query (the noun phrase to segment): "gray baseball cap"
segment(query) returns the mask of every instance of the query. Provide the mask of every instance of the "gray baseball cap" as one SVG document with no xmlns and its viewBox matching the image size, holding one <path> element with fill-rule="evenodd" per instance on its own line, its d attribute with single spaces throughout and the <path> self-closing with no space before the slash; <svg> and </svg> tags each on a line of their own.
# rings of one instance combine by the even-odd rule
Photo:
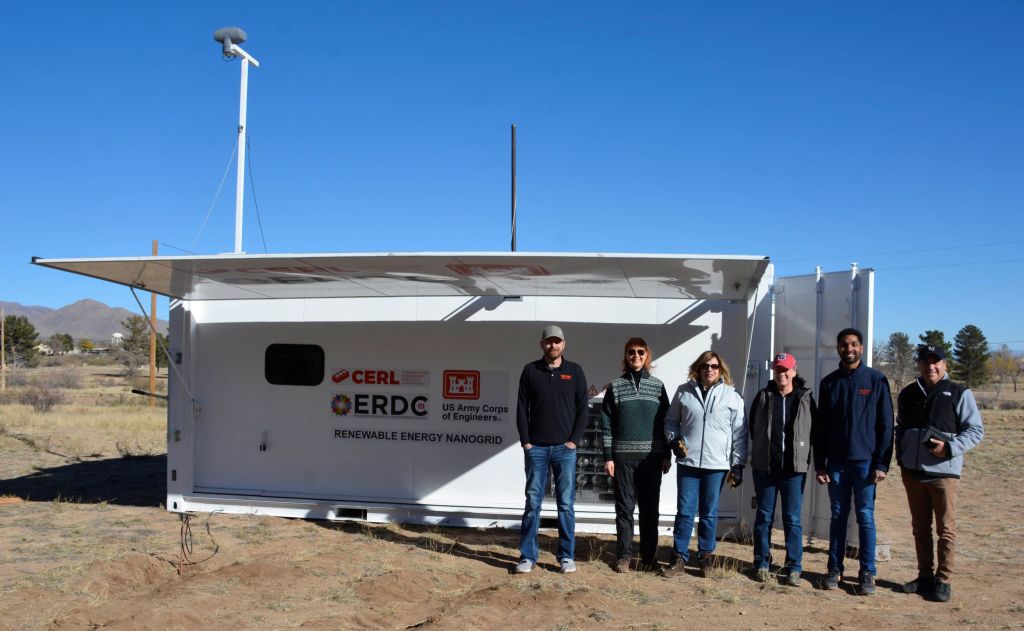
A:
<svg viewBox="0 0 1024 631">
<path fill-rule="evenodd" d="M 543 341 L 549 338 L 554 337 L 558 338 L 564 341 L 565 339 L 564 333 L 560 327 L 556 325 L 549 325 L 543 329 L 541 339 Z"/>
</svg>

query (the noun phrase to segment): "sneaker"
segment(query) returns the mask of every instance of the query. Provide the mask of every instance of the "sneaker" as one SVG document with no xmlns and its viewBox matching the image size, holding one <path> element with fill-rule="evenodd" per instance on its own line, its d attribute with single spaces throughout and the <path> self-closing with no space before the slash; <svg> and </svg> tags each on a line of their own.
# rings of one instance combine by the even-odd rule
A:
<svg viewBox="0 0 1024 631">
<path fill-rule="evenodd" d="M 947 582 L 940 582 L 936 581 L 934 584 L 933 595 L 936 601 L 941 602 L 948 602 L 951 597 L 951 585 Z"/>
<path fill-rule="evenodd" d="M 901 588 L 904 593 L 910 594 L 915 593 L 920 594 L 924 594 L 932 592 L 935 581 L 933 576 L 920 576 L 921 575 L 912 580 L 903 584 Z"/>
<path fill-rule="evenodd" d="M 699 566 L 704 577 L 705 578 L 711 578 L 713 571 L 713 560 L 710 554 L 702 556 L 699 560 Z"/>
<path fill-rule="evenodd" d="M 574 572 L 577 570 L 576 565 L 573 559 L 568 558 L 560 560 L 560 572 L 565 574 Z"/>
<path fill-rule="evenodd" d="M 522 574 L 529 573 L 534 569 L 535 563 L 527 559 L 523 559 L 518 562 L 513 571 L 518 574 Z"/>
<path fill-rule="evenodd" d="M 868 572 L 861 572 L 859 575 L 858 585 L 857 590 L 860 595 L 870 595 L 875 593 L 875 576 Z"/>
<path fill-rule="evenodd" d="M 800 587 L 800 572 L 795 570 L 790 570 L 787 574 L 785 578 L 785 585 L 793 587 Z"/>
<path fill-rule="evenodd" d="M 840 572 L 834 570 L 830 570 L 822 582 L 822 589 L 829 590 L 837 589 L 842 579 Z"/>
<path fill-rule="evenodd" d="M 670 578 L 684 573 L 685 562 L 681 557 L 673 556 L 668 566 L 661 569 L 661 577 Z"/>
<path fill-rule="evenodd" d="M 769 583 L 772 579 L 772 574 L 769 568 L 758 568 L 755 572 L 755 577 L 758 582 L 765 583 Z"/>
<path fill-rule="evenodd" d="M 619 559 L 614 567 L 615 572 L 620 573 L 628 573 L 630 570 L 630 564 L 629 559 Z"/>
</svg>

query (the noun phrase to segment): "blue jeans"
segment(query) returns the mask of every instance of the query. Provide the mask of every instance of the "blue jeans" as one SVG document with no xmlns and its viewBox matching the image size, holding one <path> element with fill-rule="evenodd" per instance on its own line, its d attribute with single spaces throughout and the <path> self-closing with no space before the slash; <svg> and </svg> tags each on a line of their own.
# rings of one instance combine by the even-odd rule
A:
<svg viewBox="0 0 1024 631">
<path fill-rule="evenodd" d="M 541 509 L 550 466 L 553 472 L 555 481 L 555 493 L 558 516 L 559 546 L 557 557 L 559 561 L 574 558 L 575 540 L 574 536 L 575 520 L 573 503 L 575 494 L 577 450 L 561 445 L 546 446 L 534 445 L 524 452 L 526 480 L 526 502 L 521 526 L 520 551 L 521 559 L 526 559 L 536 563 L 539 554 L 537 540 Z"/>
<path fill-rule="evenodd" d="M 727 472 L 723 470 L 710 470 L 677 465 L 677 512 L 674 524 L 674 554 L 685 562 L 689 555 L 689 543 L 693 530 L 694 518 L 699 507 L 698 538 L 698 555 L 703 556 L 711 553 L 715 550 L 716 542 L 717 516 L 721 491 Z"/>
<path fill-rule="evenodd" d="M 770 541 L 777 497 L 781 496 L 781 507 L 786 549 L 785 567 L 789 568 L 791 572 L 801 572 L 803 548 L 801 514 L 806 473 L 786 472 L 770 472 L 753 470 L 753 479 L 757 500 L 757 508 L 754 526 L 754 569 L 770 569 L 771 555 Z"/>
<path fill-rule="evenodd" d="M 828 571 L 842 574 L 847 538 L 847 530 L 852 494 L 858 526 L 860 571 L 876 574 L 875 558 L 876 536 L 874 517 L 874 506 L 876 494 L 876 485 L 870 481 L 874 474 L 869 460 L 858 460 L 839 465 L 829 464 L 827 470 L 830 480 L 828 487 L 831 506 L 831 515 Z"/>
</svg>

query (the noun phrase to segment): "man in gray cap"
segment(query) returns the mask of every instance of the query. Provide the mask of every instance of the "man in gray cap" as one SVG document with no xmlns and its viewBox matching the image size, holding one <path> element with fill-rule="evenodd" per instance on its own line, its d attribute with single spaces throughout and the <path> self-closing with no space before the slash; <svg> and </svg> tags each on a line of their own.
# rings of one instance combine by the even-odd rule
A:
<svg viewBox="0 0 1024 631">
<path fill-rule="evenodd" d="M 947 375 L 946 355 L 942 346 L 920 346 L 918 353 L 919 378 L 900 392 L 898 399 L 898 420 L 896 428 L 897 458 L 910 509 L 919 576 L 903 585 L 904 592 L 923 594 L 943 603 L 951 598 L 950 581 L 955 559 L 955 505 L 963 463 L 963 454 L 978 444 L 983 438 L 982 419 L 972 392 L 966 386 L 951 381 Z M 938 540 L 936 553 L 932 528 L 933 516 Z"/>
<path fill-rule="evenodd" d="M 540 341 L 543 357 L 525 366 L 520 378 L 517 407 L 517 428 L 524 453 L 526 480 L 526 502 L 521 526 L 520 559 L 514 571 L 527 574 L 536 565 L 539 553 L 537 539 L 542 504 L 550 466 L 555 477 L 555 496 L 558 514 L 559 546 L 557 556 L 561 573 L 574 572 L 575 520 L 574 507 L 577 447 L 588 421 L 587 381 L 580 365 L 564 359 L 565 337 L 559 326 L 551 325 L 543 329 Z"/>
</svg>

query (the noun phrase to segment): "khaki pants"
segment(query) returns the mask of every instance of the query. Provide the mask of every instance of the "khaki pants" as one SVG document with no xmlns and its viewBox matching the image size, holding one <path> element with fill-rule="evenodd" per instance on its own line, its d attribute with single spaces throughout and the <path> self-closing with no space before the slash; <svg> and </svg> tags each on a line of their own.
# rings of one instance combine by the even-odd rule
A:
<svg viewBox="0 0 1024 631">
<path fill-rule="evenodd" d="M 912 530 L 914 535 L 919 577 L 934 576 L 939 582 L 949 582 L 955 563 L 955 539 L 956 535 L 955 502 L 959 485 L 959 478 L 941 478 L 926 482 L 915 480 L 909 471 L 901 470 L 901 476 L 907 495 L 912 521 Z M 938 562 L 936 567 L 932 529 L 933 514 L 938 538 L 937 549 Z"/>
</svg>

